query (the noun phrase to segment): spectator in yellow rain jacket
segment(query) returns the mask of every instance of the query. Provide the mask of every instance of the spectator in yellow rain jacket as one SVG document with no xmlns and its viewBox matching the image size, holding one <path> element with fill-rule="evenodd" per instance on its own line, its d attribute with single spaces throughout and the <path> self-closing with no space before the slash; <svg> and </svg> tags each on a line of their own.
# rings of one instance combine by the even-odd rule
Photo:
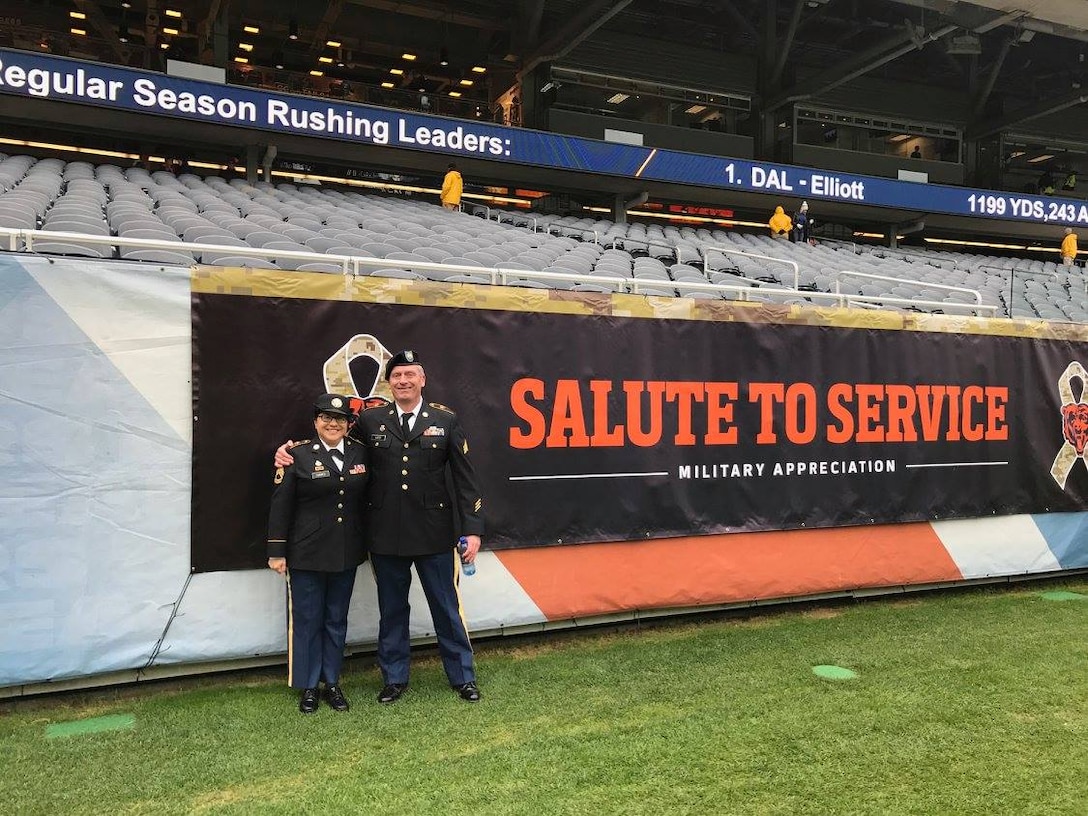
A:
<svg viewBox="0 0 1088 816">
<path fill-rule="evenodd" d="M 441 202 L 443 207 L 450 210 L 457 210 L 460 204 L 463 188 L 463 183 L 462 178 L 454 163 L 451 162 L 448 166 L 448 170 L 444 178 L 441 193 Z"/>
<path fill-rule="evenodd" d="M 792 228 L 792 220 L 784 211 L 783 206 L 777 206 L 774 214 L 770 219 L 768 223 L 771 230 L 772 237 L 780 238 L 788 236 Z"/>
</svg>

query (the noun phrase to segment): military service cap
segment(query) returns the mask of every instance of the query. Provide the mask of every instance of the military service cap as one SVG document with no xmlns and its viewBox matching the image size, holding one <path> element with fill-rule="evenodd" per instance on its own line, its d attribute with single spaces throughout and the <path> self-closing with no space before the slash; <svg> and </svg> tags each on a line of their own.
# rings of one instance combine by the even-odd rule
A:
<svg viewBox="0 0 1088 816">
<path fill-rule="evenodd" d="M 349 398 L 342 395 L 330 393 L 326 393 L 318 397 L 314 404 L 314 413 L 315 417 L 321 413 L 326 413 L 344 416 L 350 419 L 353 415 L 351 410 Z"/>
<path fill-rule="evenodd" d="M 396 354 L 387 362 L 385 370 L 385 379 L 388 381 L 394 368 L 403 365 L 422 365 L 422 362 L 417 352 L 410 350 L 402 350 Z"/>
</svg>

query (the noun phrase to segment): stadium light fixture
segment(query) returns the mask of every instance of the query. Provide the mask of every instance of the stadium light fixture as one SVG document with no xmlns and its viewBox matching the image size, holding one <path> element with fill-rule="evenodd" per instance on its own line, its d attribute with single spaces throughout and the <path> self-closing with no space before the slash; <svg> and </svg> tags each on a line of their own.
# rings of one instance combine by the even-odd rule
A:
<svg viewBox="0 0 1088 816">
<path fill-rule="evenodd" d="M 389 73 L 396 76 L 400 76 L 404 74 L 404 70 L 399 68 L 394 68 L 389 69 Z"/>
<path fill-rule="evenodd" d="M 619 104 L 627 100 L 630 95 L 622 93 L 616 93 L 609 98 L 605 101 L 609 104 Z"/>
<path fill-rule="evenodd" d="M 239 49 L 246 52 L 252 52 L 254 48 L 253 44 L 240 42 L 238 45 Z"/>
<path fill-rule="evenodd" d="M 72 27 L 74 28 L 70 28 L 70 33 L 77 36 L 86 36 L 86 30 L 79 28 Z"/>
<path fill-rule="evenodd" d="M 128 28 L 126 24 L 120 24 L 118 31 L 118 38 L 121 43 L 127 43 L 129 40 L 129 32 Z"/>
<path fill-rule="evenodd" d="M 176 18 L 180 18 L 183 16 L 181 11 L 176 10 L 167 8 L 169 9 L 165 9 L 164 14 L 169 17 Z"/>
<path fill-rule="evenodd" d="M 79 11 L 73 11 L 75 10 L 69 12 L 69 16 L 74 19 L 79 20 L 86 20 L 86 13 Z"/>
<path fill-rule="evenodd" d="M 474 85 L 474 81 L 470 79 L 460 79 L 459 84 L 463 87 L 470 87 Z"/>
<path fill-rule="evenodd" d="M 1037 163 L 1049 160 L 1054 158 L 1054 154 L 1045 154 L 1045 153 L 1038 156 L 1032 158 L 1028 160 L 1028 163 Z"/>
<path fill-rule="evenodd" d="M 440 49 L 439 62 L 439 66 L 445 67 L 449 65 L 449 56 L 448 49 L 444 46 Z"/>
<path fill-rule="evenodd" d="M 126 9 L 131 9 L 132 5 L 129 1 L 128 3 L 127 0 L 123 0 L 123 2 L 121 2 L 121 8 Z"/>
<path fill-rule="evenodd" d="M 326 46 L 332 48 L 339 48 L 343 45 L 341 41 L 331 40 L 327 40 Z"/>
<path fill-rule="evenodd" d="M 391 82 L 385 81 L 381 83 L 381 87 L 387 89 L 393 89 L 395 86 L 395 84 Z"/>
<path fill-rule="evenodd" d="M 471 68 L 472 72 L 481 74 L 486 72 L 486 68 L 482 66 L 474 66 Z"/>
<path fill-rule="evenodd" d="M 312 70 L 308 73 L 312 76 L 316 77 L 320 77 L 324 76 L 324 72 L 319 70 Z"/>
<path fill-rule="evenodd" d="M 289 18 L 289 31 L 288 38 L 293 41 L 299 40 L 299 28 L 297 19 L 293 18 Z"/>
<path fill-rule="evenodd" d="M 243 27 L 243 31 L 246 33 L 255 35 L 260 33 L 260 28 L 257 26 L 247 25 Z"/>
<path fill-rule="evenodd" d="M 330 64 L 334 61 L 331 57 L 325 56 L 320 56 L 318 59 L 319 62 L 325 64 Z"/>
<path fill-rule="evenodd" d="M 243 56 L 234 56 L 234 62 L 242 64 L 248 64 L 249 60 Z"/>
<path fill-rule="evenodd" d="M 462 96 L 462 92 L 454 90 L 450 91 L 448 95 L 451 97 L 458 98 Z"/>
<path fill-rule="evenodd" d="M 417 59 L 417 55 L 410 52 L 406 52 L 401 55 L 403 60 L 410 61 L 414 61 Z"/>
<path fill-rule="evenodd" d="M 175 28 L 169 27 L 164 27 L 162 30 L 165 35 L 174 36 L 179 35 L 179 30 Z"/>
<path fill-rule="evenodd" d="M 708 108 L 704 105 L 700 105 L 696 104 L 691 106 L 685 110 L 685 113 L 692 114 L 697 114 L 703 112 Z"/>
</svg>

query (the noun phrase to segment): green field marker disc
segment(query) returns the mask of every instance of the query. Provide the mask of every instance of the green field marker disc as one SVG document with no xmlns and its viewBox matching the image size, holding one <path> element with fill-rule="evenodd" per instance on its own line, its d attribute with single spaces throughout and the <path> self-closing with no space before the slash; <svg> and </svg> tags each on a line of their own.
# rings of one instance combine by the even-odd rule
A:
<svg viewBox="0 0 1088 816">
<path fill-rule="evenodd" d="M 853 671 L 844 667 L 833 665 L 817 665 L 812 668 L 813 673 L 822 678 L 832 680 L 849 680 L 856 679 L 858 675 Z"/>
<path fill-rule="evenodd" d="M 1041 593 L 1041 597 L 1047 600 L 1059 601 L 1088 600 L 1088 595 L 1067 591 L 1047 591 Z"/>
<path fill-rule="evenodd" d="M 58 723 L 47 726 L 45 735 L 49 739 L 132 728 L 135 723 L 135 717 L 130 714 L 122 714 L 97 717 L 81 720 Z"/>
</svg>

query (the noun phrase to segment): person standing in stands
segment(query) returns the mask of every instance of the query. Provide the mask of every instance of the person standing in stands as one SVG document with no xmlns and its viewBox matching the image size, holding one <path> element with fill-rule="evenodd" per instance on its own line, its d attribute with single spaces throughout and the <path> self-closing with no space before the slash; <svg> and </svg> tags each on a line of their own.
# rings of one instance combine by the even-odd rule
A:
<svg viewBox="0 0 1088 816">
<path fill-rule="evenodd" d="M 919 146 L 915 145 L 911 153 L 910 154 L 910 158 L 915 159 L 922 159 L 923 157 Z"/>
<path fill-rule="evenodd" d="M 310 715 L 319 708 L 319 681 L 324 681 L 324 700 L 337 712 L 347 711 L 350 706 L 339 685 L 346 638 L 348 610 L 358 566 L 366 559 L 363 498 L 368 479 L 366 447 L 346 439 L 351 413 L 347 396 L 323 393 L 314 403 L 314 424 L 318 440 L 300 442 L 291 450 L 292 463 L 276 469 L 269 518 L 267 551 L 269 568 L 286 577 L 288 594 L 288 684 L 300 692 L 299 711 Z"/>
<path fill-rule="evenodd" d="M 789 216 L 785 214 L 783 207 L 779 205 L 770 219 L 768 225 L 774 238 L 788 237 L 792 229 L 793 225 Z"/>
<path fill-rule="evenodd" d="M 463 189 L 463 181 L 455 163 L 451 162 L 448 166 L 447 172 L 444 178 L 441 193 L 441 203 L 444 208 L 450 210 L 457 210 L 460 205 Z"/>
<path fill-rule="evenodd" d="M 1073 266 L 1076 257 L 1078 252 L 1078 239 L 1076 233 L 1068 226 L 1065 230 L 1065 236 L 1061 244 L 1060 252 L 1063 265 L 1069 267 Z"/>
<path fill-rule="evenodd" d="M 808 213 L 808 206 L 806 201 L 802 201 L 800 206 L 793 216 L 793 227 L 790 236 L 792 242 L 799 243 L 805 243 L 809 242 L 810 236 L 809 232 L 810 224 Z"/>
</svg>

